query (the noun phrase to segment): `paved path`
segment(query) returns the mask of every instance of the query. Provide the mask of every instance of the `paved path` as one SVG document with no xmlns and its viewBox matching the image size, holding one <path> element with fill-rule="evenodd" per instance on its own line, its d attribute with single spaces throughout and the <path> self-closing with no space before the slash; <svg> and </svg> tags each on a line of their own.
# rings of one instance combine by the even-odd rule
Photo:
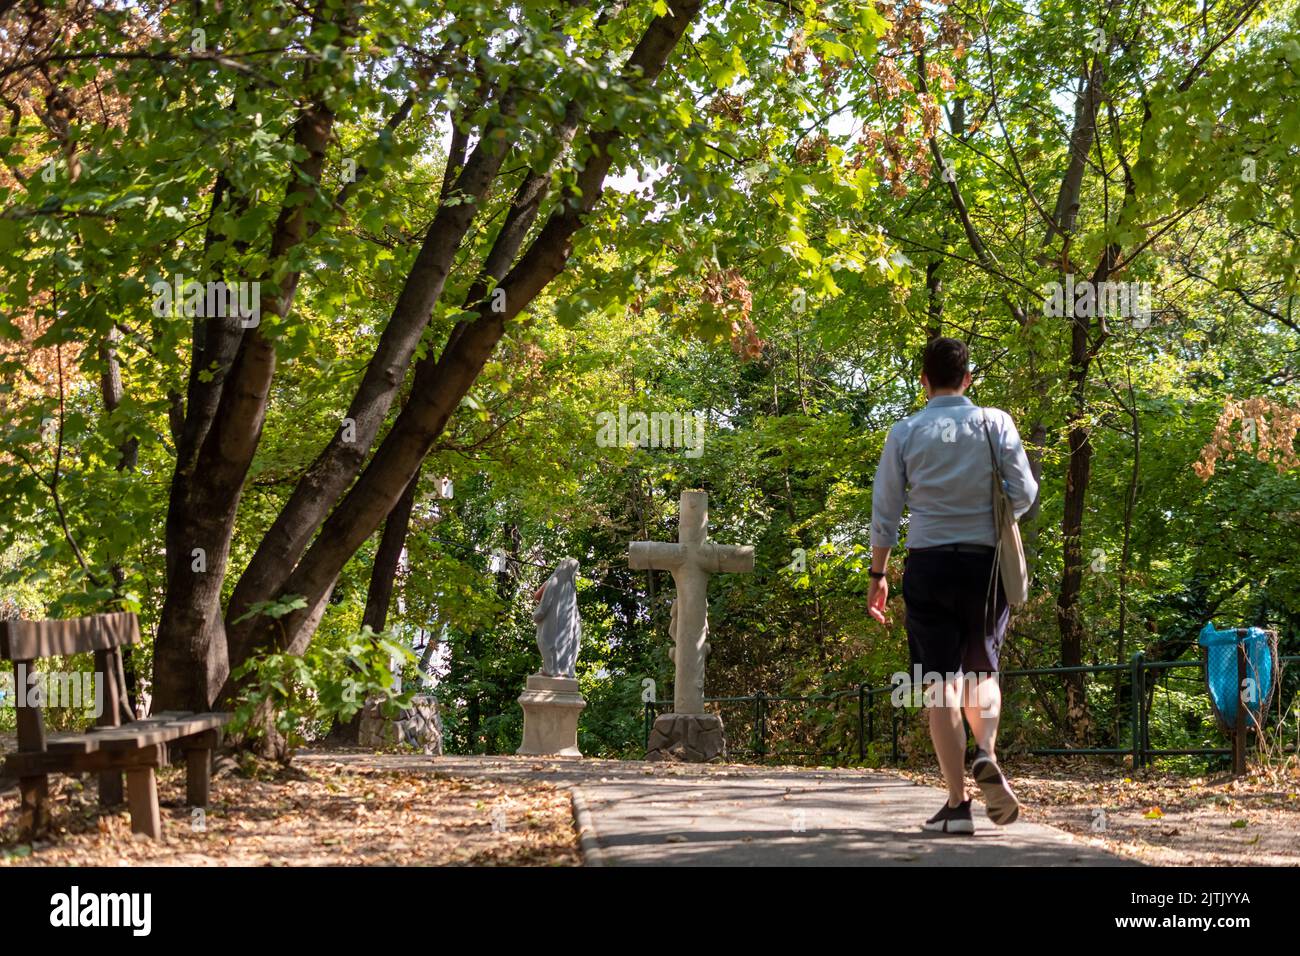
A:
<svg viewBox="0 0 1300 956">
<path fill-rule="evenodd" d="M 995 828 L 976 801 L 976 835 L 963 837 L 927 833 L 918 826 L 942 804 L 944 792 L 881 771 L 777 768 L 730 765 L 665 765 L 637 761 L 567 760 L 506 756 L 501 757 L 385 755 L 357 752 L 306 752 L 295 759 L 305 764 L 321 759 L 360 763 L 367 767 L 430 771 L 452 778 L 487 777 L 512 781 L 543 780 L 571 788 L 587 865 L 827 865 L 905 866 L 932 865 L 1124 866 L 1133 864 L 1049 826 L 1022 821 L 1005 828 Z"/>
</svg>

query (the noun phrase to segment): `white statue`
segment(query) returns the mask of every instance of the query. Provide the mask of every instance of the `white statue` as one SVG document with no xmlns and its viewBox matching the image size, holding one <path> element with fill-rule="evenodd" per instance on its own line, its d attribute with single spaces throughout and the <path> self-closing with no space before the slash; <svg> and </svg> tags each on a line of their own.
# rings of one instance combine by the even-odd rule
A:
<svg viewBox="0 0 1300 956">
<path fill-rule="evenodd" d="M 576 664 L 581 638 L 581 624 L 577 605 L 576 582 L 578 563 L 575 559 L 565 558 L 559 564 L 549 578 L 534 595 L 538 605 L 532 617 L 537 626 L 536 640 L 542 659 L 541 674 L 548 677 L 576 678 Z"/>
</svg>

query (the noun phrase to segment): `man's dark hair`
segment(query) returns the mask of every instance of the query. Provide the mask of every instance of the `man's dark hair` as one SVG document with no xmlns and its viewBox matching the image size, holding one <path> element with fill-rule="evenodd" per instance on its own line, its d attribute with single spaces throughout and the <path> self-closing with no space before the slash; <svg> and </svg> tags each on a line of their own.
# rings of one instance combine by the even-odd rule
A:
<svg viewBox="0 0 1300 956">
<path fill-rule="evenodd" d="M 927 344 L 923 358 L 923 369 L 931 388 L 947 389 L 960 387 L 969 369 L 969 350 L 965 343 L 957 339 L 942 337 L 936 337 Z"/>
</svg>

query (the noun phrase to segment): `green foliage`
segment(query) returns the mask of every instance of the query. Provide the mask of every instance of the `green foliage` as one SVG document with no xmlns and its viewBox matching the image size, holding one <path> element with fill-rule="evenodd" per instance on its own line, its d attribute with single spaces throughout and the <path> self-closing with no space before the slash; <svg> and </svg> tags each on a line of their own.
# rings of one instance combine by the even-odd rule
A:
<svg viewBox="0 0 1300 956">
<path fill-rule="evenodd" d="M 333 722 L 349 722 L 369 700 L 377 699 L 385 716 L 395 716 L 401 708 L 409 705 L 412 691 L 402 691 L 392 671 L 416 660 L 407 648 L 366 628 L 339 643 L 315 642 L 304 656 L 282 653 L 260 653 L 240 667 L 237 676 L 249 678 L 235 706 L 231 730 L 238 735 L 256 739 L 268 734 L 268 722 L 286 740 L 289 751 L 327 731 Z"/>
<path fill-rule="evenodd" d="M 551 134 L 571 99 L 588 106 L 598 129 L 618 129 L 612 184 L 575 242 L 570 266 L 508 331 L 426 461 L 385 641 L 358 634 L 376 546 L 370 541 L 343 570 L 306 657 L 269 653 L 250 663 L 240 725 L 255 735 L 263 704 L 295 740 L 311 739 L 373 694 L 395 702 L 387 655 L 430 639 L 449 750 L 512 753 L 522 728 L 517 693 L 537 663 L 529 596 L 563 555 L 581 561 L 583 749 L 590 754 L 631 755 L 642 735 L 642 681 L 672 696 L 666 632 L 671 578 L 627 569 L 628 540 L 674 538 L 680 490 L 707 488 L 716 538 L 756 545 L 757 569 L 711 583 L 709 694 L 817 694 L 882 683 L 907 660 L 896 576 L 891 625 L 877 626 L 864 612 L 872 478 L 886 429 L 920 405 L 918 351 L 933 330 L 972 342 L 976 400 L 1009 410 L 1042 459 L 1041 509 L 1025 530 L 1035 552 L 1035 599 L 1015 615 L 1006 654 L 1010 667 L 1057 664 L 1069 421 L 1079 411 L 1093 455 L 1083 524 L 1085 661 L 1187 656 L 1205 618 L 1278 627 L 1284 653 L 1300 652 L 1300 482 L 1245 454 L 1204 480 L 1192 470 L 1229 396 L 1257 396 L 1300 408 L 1297 350 L 1300 13 L 1295 2 L 1265 2 L 1250 13 L 1176 0 L 1098 7 L 1073 0 L 925 10 L 921 22 L 898 25 L 907 4 L 711 2 L 656 90 L 639 92 L 619 79 L 626 45 L 666 3 L 366 4 L 351 38 L 279 2 L 240 0 L 201 14 L 209 48 L 229 55 L 224 64 L 183 55 L 197 22 L 190 5 L 142 5 L 151 33 L 134 36 L 131 17 L 103 14 L 62 40 L 74 53 L 139 44 L 153 55 L 119 62 L 101 76 L 116 119 L 73 123 L 83 173 L 74 179 L 41 118 L 24 112 L 0 141 L 0 326 L 0 577 L 5 612 L 37 617 L 130 608 L 151 636 L 164 598 L 169 480 L 177 462 L 169 415 L 185 397 L 193 322 L 149 309 L 152 283 L 179 275 L 276 278 L 289 264 L 304 269 L 292 313 L 267 324 L 278 362 L 271 403 L 235 523 L 225 597 L 304 472 L 337 430 L 438 204 L 449 123 L 502 122 L 519 171 L 556 148 Z M 1042 287 L 1066 270 L 1088 273 L 1114 245 L 1125 277 L 1154 284 L 1153 324 L 1111 323 L 1077 397 L 1070 389 L 1071 320 L 1042 314 Z M 619 408 L 703 414 L 705 451 L 598 446 L 594 416 Z M 436 349 L 453 326 L 518 180 L 495 186 L 431 316 L 422 350 Z M 1100 61 L 1106 85 L 1068 239 L 1046 228 L 1067 171 L 1081 78 Z M 840 704 L 773 711 L 772 748 L 852 747 L 857 714 Z M 337 116 L 320 196 L 293 179 L 292 124 L 314 94 Z M 1022 694 L 1007 727 L 1015 747 L 1060 743 L 1059 686 Z M 1190 690 L 1157 711 L 1152 733 L 1173 746 L 1207 739 L 1191 719 L 1204 702 Z M 282 196 L 303 210 L 310 239 L 272 268 L 267 238 Z M 989 262 L 977 255 L 923 136 L 925 115 L 940 117 L 937 137 Z M 1124 739 L 1126 706 L 1105 679 L 1088 684 L 1100 743 Z M 537 221 L 541 224 L 591 155 L 583 139 L 559 161 Z M 126 397 L 110 412 L 99 389 L 112 347 Z M 330 203 L 350 161 L 370 171 L 345 209 Z M 508 85 L 521 92 L 510 116 L 482 106 L 482 90 Z M 290 594 L 251 609 L 275 621 L 304 603 Z M 149 688 L 152 647 L 133 651 L 142 689 Z M 929 92 L 922 94 L 912 27 L 921 32 Z M 416 105 L 399 129 L 385 124 L 409 94 Z M 433 494 L 434 479 L 454 479 L 454 500 Z M 496 549 L 510 557 L 505 572 L 487 570 Z M 212 204 L 218 174 L 234 199 Z M 738 710 L 735 741 L 752 732 Z"/>
</svg>

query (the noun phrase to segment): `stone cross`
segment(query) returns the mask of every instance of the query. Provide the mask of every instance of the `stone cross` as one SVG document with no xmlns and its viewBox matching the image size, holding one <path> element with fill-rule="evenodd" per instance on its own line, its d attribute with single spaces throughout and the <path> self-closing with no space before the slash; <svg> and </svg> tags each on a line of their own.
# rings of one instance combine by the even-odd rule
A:
<svg viewBox="0 0 1300 956">
<path fill-rule="evenodd" d="M 708 494 L 703 491 L 685 491 L 681 494 L 678 543 L 658 542 L 632 542 L 629 546 L 630 568 L 667 570 L 672 573 L 677 592 L 674 610 L 676 619 L 674 663 L 675 667 L 674 712 L 678 714 L 704 714 L 704 682 L 705 660 L 708 650 L 707 585 L 710 574 L 751 572 L 754 567 L 753 547 L 721 545 L 708 540 Z"/>
</svg>

